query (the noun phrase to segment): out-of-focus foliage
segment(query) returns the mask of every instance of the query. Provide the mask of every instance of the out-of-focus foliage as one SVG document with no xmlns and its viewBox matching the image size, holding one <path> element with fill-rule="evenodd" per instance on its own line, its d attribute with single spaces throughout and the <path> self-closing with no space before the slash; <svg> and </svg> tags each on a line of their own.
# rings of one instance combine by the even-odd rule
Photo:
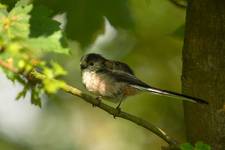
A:
<svg viewBox="0 0 225 150">
<path fill-rule="evenodd" d="M 181 147 L 180 145 L 181 150 L 211 150 L 211 147 L 208 145 L 202 142 L 197 142 L 194 146 L 189 143 L 182 144 Z"/>
<path fill-rule="evenodd" d="M 104 25 L 104 21 L 103 16 L 107 17 L 111 24 L 115 26 L 115 27 L 128 28 L 132 29 L 133 25 L 133 20 L 129 8 L 129 1 L 127 0 L 70 0 L 63 0 L 65 1 L 57 0 L 39 0 L 34 2 L 37 5 L 44 5 L 53 10 L 53 15 L 62 12 L 66 12 L 67 22 L 65 29 L 66 33 L 68 37 L 79 42 L 83 46 L 88 46 L 97 36 L 103 29 Z"/>
<path fill-rule="evenodd" d="M 1 3 L 0 14 L 0 44 L 1 52 L 0 57 L 9 64 L 14 67 L 20 72 L 26 74 L 32 70 L 32 69 L 37 67 L 41 70 L 43 70 L 44 74 L 48 77 L 44 80 L 43 84 L 33 81 L 11 72 L 6 69 L 4 70 L 8 78 L 13 81 L 17 81 L 24 86 L 23 90 L 18 94 L 17 99 L 23 98 L 30 89 L 31 93 L 31 102 L 36 105 L 41 106 L 40 95 L 45 91 L 49 93 L 55 93 L 59 87 L 63 86 L 63 81 L 56 82 L 52 82 L 51 78 L 61 75 L 65 75 L 65 72 L 61 66 L 55 62 L 51 64 L 51 67 L 48 67 L 48 62 L 40 60 L 40 57 L 46 53 L 44 52 L 54 52 L 59 53 L 68 54 L 69 50 L 66 46 L 66 41 L 62 39 L 64 39 L 63 33 L 58 26 L 61 24 L 53 20 L 49 16 L 49 12 L 45 9 L 38 9 L 41 13 L 41 18 L 37 15 L 37 11 L 36 9 L 31 13 L 33 5 L 29 0 L 22 0 L 17 2 L 13 8 L 7 11 L 7 6 Z M 45 23 L 40 24 L 43 20 Z"/>
</svg>

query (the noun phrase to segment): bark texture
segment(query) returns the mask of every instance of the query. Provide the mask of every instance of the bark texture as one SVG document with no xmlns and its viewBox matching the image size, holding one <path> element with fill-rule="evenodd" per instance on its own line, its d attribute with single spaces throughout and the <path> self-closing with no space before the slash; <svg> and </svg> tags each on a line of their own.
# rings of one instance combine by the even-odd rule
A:
<svg viewBox="0 0 225 150">
<path fill-rule="evenodd" d="M 183 93 L 198 97 L 208 101 L 210 106 L 193 104 L 185 102 L 184 105 L 184 113 L 186 128 L 186 132 L 188 141 L 193 143 L 201 140 L 211 145 L 213 150 L 225 150 L 225 0 L 189 0 L 188 4 L 186 20 L 186 27 L 183 51 L 183 61 L 182 84 Z"/>
</svg>

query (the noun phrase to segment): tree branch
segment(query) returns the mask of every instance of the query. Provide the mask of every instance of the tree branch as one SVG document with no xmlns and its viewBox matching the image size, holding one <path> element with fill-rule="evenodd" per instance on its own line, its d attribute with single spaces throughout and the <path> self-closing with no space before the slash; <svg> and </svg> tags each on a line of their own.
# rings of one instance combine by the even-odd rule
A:
<svg viewBox="0 0 225 150">
<path fill-rule="evenodd" d="M 107 105 L 94 97 L 84 93 L 80 90 L 68 84 L 65 84 L 61 89 L 66 92 L 78 97 L 79 97 L 83 100 L 103 110 L 107 112 L 115 117 L 124 118 L 122 119 L 128 120 L 138 125 L 143 127 L 148 130 L 152 132 L 163 139 L 166 142 L 171 146 L 169 147 L 177 148 L 178 146 L 177 141 L 167 135 L 163 130 L 157 127 L 143 119 L 130 114 L 122 111 L 118 111 L 118 109 L 116 109 L 108 105 Z M 45 75 L 34 70 L 27 75 L 30 77 L 41 81 L 47 78 Z M 15 68 L 14 68 L 2 60 L 0 58 L 0 66 L 1 66 L 6 69 L 13 72 L 13 73 L 22 74 Z M 53 82 L 58 80 L 54 78 Z"/>
</svg>

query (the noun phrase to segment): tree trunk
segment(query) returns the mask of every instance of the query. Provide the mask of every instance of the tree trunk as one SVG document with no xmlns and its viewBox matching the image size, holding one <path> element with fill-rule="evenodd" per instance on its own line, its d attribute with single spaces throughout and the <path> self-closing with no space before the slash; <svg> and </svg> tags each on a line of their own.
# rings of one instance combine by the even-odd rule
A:
<svg viewBox="0 0 225 150">
<path fill-rule="evenodd" d="M 197 141 L 203 141 L 208 144 L 211 145 L 213 150 L 225 150 L 225 0 L 188 0 L 189 4 L 187 9 L 185 37 L 183 51 L 183 62 L 182 85 L 183 93 L 204 99 L 208 101 L 209 105 L 205 105 L 193 104 L 185 102 L 184 105 L 184 113 L 186 128 L 186 132 L 188 141 L 194 143 Z"/>
</svg>

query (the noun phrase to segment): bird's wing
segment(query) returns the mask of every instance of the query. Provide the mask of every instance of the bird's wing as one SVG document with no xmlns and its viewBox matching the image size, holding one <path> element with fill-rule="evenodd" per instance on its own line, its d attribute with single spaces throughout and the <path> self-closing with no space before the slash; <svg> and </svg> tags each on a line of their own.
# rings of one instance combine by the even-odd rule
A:
<svg viewBox="0 0 225 150">
<path fill-rule="evenodd" d="M 142 81 L 138 79 L 138 78 L 131 74 L 127 73 L 123 71 L 117 70 L 108 70 L 105 72 L 115 80 L 115 81 L 120 82 L 124 82 L 129 84 L 132 85 L 140 86 L 145 88 L 149 88 L 150 86 Z"/>
<path fill-rule="evenodd" d="M 137 89 L 150 92 L 154 94 L 163 95 L 169 97 L 177 98 L 181 98 L 188 101 L 196 103 L 208 104 L 209 103 L 199 98 L 194 97 L 178 93 L 170 91 L 157 88 L 151 86 L 138 79 L 138 78 L 133 75 L 124 72 L 118 71 L 114 71 L 108 70 L 106 73 L 112 77 L 110 78 L 114 78 L 115 81 L 128 83 L 131 86 Z"/>
<path fill-rule="evenodd" d="M 118 71 L 126 73 L 133 75 L 134 75 L 134 73 L 132 69 L 125 63 L 118 61 L 110 60 L 106 60 L 105 63 L 106 68 L 112 71 Z"/>
<path fill-rule="evenodd" d="M 125 63 L 118 61 L 113 61 L 113 65 L 114 63 L 113 68 L 115 70 L 122 71 L 129 74 L 134 75 L 134 73 L 132 69 Z"/>
</svg>

